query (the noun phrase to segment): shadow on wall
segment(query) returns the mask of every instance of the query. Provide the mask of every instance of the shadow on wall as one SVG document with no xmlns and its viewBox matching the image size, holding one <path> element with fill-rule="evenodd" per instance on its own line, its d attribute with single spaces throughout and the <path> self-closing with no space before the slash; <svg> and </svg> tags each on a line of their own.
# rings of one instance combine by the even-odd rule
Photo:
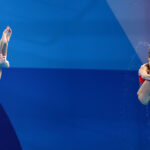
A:
<svg viewBox="0 0 150 150">
<path fill-rule="evenodd" d="M 14 130 L 9 119 L 8 118 L 8 117 L 3 108 L 1 104 L 0 107 L 0 118 L 1 116 L 0 123 L 0 149 L 3 150 L 20 150 L 22 149 L 19 142 Z"/>
</svg>

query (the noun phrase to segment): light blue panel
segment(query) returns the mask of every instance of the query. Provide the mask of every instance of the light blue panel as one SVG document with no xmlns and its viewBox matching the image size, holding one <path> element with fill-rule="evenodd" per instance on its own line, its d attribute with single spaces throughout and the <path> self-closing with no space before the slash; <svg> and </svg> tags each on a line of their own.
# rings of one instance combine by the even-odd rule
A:
<svg viewBox="0 0 150 150">
<path fill-rule="evenodd" d="M 150 33 L 149 26 L 150 22 L 149 9 L 150 1 L 144 0 L 128 0 L 124 1 L 116 0 L 107 0 L 108 3 L 113 12 L 113 13 L 116 17 L 118 21 L 122 27 L 130 41 L 139 57 L 143 64 L 147 62 L 148 44 L 150 47 Z"/>
<path fill-rule="evenodd" d="M 6 25 L 10 25 L 12 27 L 13 33 L 9 47 L 8 59 L 9 59 L 12 67 L 25 67 L 48 68 L 66 68 L 99 69 L 128 69 L 130 66 L 130 60 L 134 57 L 134 62 L 135 64 L 132 69 L 136 69 L 140 62 L 134 51 L 134 50 L 124 32 L 108 6 L 105 0 L 100 1 L 96 0 L 71 1 L 67 0 L 48 1 L 44 0 L 28 1 L 30 0 L 22 1 L 17 0 L 13 1 L 7 0 L 1 3 L 3 6 L 0 11 L 1 22 L 0 31 L 2 32 Z"/>
</svg>

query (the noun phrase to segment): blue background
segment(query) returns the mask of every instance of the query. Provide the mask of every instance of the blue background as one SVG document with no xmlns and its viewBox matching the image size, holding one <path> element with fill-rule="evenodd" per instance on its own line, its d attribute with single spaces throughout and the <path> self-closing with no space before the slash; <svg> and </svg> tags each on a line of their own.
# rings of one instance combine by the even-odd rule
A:
<svg viewBox="0 0 150 150">
<path fill-rule="evenodd" d="M 120 150 L 145 150 L 150 148 L 149 142 L 150 142 L 149 130 L 150 126 L 150 117 L 149 106 L 145 107 L 138 101 L 136 93 L 139 87 L 137 70 L 142 63 L 140 57 L 135 50 L 132 40 L 129 38 L 129 34 L 114 13 L 109 4 L 106 0 L 78 0 L 74 1 L 64 0 L 41 0 L 23 1 L 15 0 L 13 1 L 7 0 L 1 2 L 0 16 L 1 20 L 0 30 L 1 34 L 7 25 L 11 27 L 13 32 L 8 50 L 8 57 L 11 67 L 10 69 L 3 69 L 2 79 L 0 82 L 0 89 L 1 93 L 0 98 L 1 103 L 0 112 L 3 118 L 0 128 L 3 133 L 0 138 L 5 140 L 0 142 L 1 149 L 47 150 L 53 149 L 58 150 L 62 149 L 69 150 L 96 150 L 103 149 L 107 150 L 111 149 Z"/>
<path fill-rule="evenodd" d="M 136 65 L 131 69 L 135 70 L 140 62 L 134 50 L 122 28 L 105 0 L 100 1 L 96 0 L 79 0 L 75 1 L 63 0 L 64 1 L 56 0 L 39 0 L 13 1 L 7 0 L 2 3 L 2 7 L 0 11 L 1 22 L 0 31 L 2 32 L 8 24 L 13 30 L 13 34 L 9 46 L 8 60 L 9 59 L 12 67 L 49 68 L 70 68 L 93 69 L 119 69 L 123 70 L 128 68 L 131 58 L 135 56 Z"/>
</svg>

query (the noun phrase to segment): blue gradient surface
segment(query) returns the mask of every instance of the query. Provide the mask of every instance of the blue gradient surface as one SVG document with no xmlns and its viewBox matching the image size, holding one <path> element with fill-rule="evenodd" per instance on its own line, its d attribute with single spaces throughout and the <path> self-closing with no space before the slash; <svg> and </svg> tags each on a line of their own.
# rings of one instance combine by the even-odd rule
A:
<svg viewBox="0 0 150 150">
<path fill-rule="evenodd" d="M 8 49 L 8 57 L 11 67 L 10 69 L 3 69 L 2 79 L 0 82 L 0 89 L 1 93 L 0 98 L 0 114 L 5 120 L 0 127 L 0 131 L 10 131 L 14 134 L 1 134 L 0 139 L 6 138 L 9 146 L 13 143 L 16 149 L 33 150 L 98 150 L 103 149 L 108 150 L 112 149 L 119 150 L 146 150 L 150 148 L 149 143 L 149 130 L 150 116 L 149 107 L 144 107 L 138 100 L 136 94 L 138 87 L 138 81 L 137 70 L 141 64 L 141 62 L 134 49 L 134 45 L 130 43 L 128 34 L 122 27 L 109 6 L 106 0 L 78 0 L 74 1 L 64 0 L 41 0 L 23 1 L 15 0 L 13 1 L 7 0 L 1 2 L 0 16 L 1 20 L 0 33 L 8 25 L 12 28 L 13 32 L 11 40 Z M 10 148 L 4 147 L 8 150 Z"/>
<path fill-rule="evenodd" d="M 122 28 L 105 0 L 100 1 L 96 0 L 71 1 L 67 0 L 49 1 L 44 0 L 32 1 L 27 0 L 21 2 L 17 0 L 13 1 L 8 0 L 0 2 L 2 5 L 8 7 L 2 7 L 0 11 L 1 24 L 0 31 L 2 32 L 6 25 L 10 25 L 12 27 L 13 33 L 9 47 L 8 59 L 10 60 L 12 68 L 13 67 L 57 68 L 104 69 L 117 69 L 126 70 L 130 64 L 129 63 L 133 55 L 137 64 L 141 63 Z M 137 69 L 137 65 L 135 65 L 132 69 Z"/>
<path fill-rule="evenodd" d="M 31 150 L 35 149 L 38 150 L 57 149 L 74 150 L 78 149 L 95 150 L 103 149 L 107 150 L 112 149 L 121 150 L 136 150 L 141 148 L 139 147 L 145 147 L 145 149 L 149 149 L 149 123 L 150 121 L 149 116 L 150 114 L 149 109 L 140 104 L 137 98 L 136 94 L 138 87 L 138 82 L 137 72 L 125 71 L 82 70 L 32 69 L 10 69 L 8 70 L 4 70 L 5 75 L 1 81 L 1 102 L 5 110 L 10 118 L 23 149 Z"/>
</svg>

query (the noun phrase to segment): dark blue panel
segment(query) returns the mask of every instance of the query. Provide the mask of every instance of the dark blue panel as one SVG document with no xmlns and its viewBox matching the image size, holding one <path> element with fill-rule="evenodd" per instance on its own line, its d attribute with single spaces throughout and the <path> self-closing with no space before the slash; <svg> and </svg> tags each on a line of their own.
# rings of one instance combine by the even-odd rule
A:
<svg viewBox="0 0 150 150">
<path fill-rule="evenodd" d="M 17 137 L 11 124 L 2 106 L 0 104 L 0 149 L 3 150 L 21 150 L 21 147 Z"/>
<path fill-rule="evenodd" d="M 148 149 L 150 148 L 149 143 L 150 116 L 149 107 L 145 107 L 138 101 L 136 93 L 138 89 L 138 79 L 137 72 L 96 70 L 61 70 L 39 69 L 11 69 L 7 70 L 3 70 L 3 77 L 0 83 L 1 97 L 1 102 L 9 116 L 21 143 L 23 149 L 33 150 L 60 149 L 71 150 L 69 149 L 89 150 L 93 149 L 96 150 L 103 149 L 108 150 L 112 149 L 119 150 L 140 150 L 143 148 Z"/>
</svg>

